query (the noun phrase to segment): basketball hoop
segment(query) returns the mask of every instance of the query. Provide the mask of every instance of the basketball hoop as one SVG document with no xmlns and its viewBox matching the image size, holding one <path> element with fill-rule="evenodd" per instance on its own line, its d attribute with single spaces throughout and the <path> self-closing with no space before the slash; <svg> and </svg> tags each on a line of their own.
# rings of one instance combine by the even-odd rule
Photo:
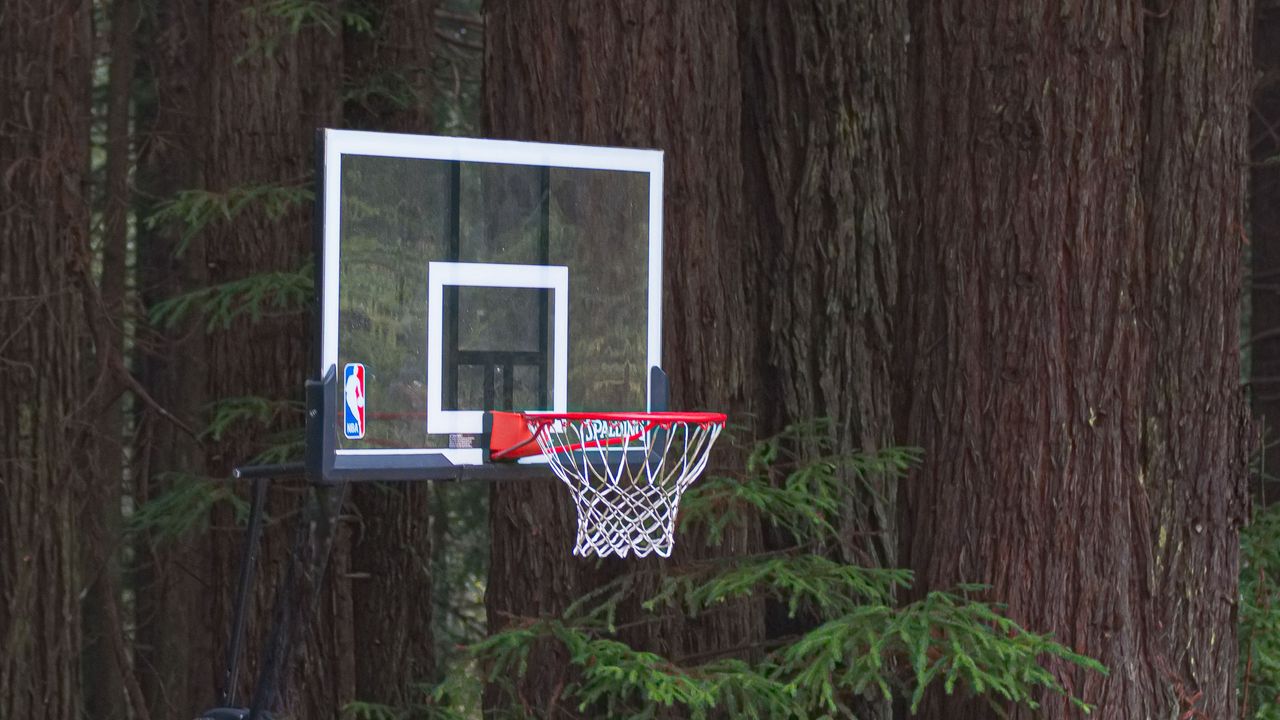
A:
<svg viewBox="0 0 1280 720">
<path fill-rule="evenodd" d="M 577 510 L 577 538 L 573 553 L 580 556 L 646 556 L 652 553 L 669 558 L 673 547 L 675 523 L 681 496 L 705 468 L 711 448 L 726 423 L 725 414 L 696 412 L 594 412 L 590 413 L 495 413 L 494 428 L 504 423 L 497 416 L 507 415 L 506 425 L 519 418 L 527 428 L 525 439 L 512 443 L 513 435 L 502 432 L 504 448 L 493 453 L 494 459 L 531 455 L 534 441 L 550 467 L 572 492 Z"/>
</svg>

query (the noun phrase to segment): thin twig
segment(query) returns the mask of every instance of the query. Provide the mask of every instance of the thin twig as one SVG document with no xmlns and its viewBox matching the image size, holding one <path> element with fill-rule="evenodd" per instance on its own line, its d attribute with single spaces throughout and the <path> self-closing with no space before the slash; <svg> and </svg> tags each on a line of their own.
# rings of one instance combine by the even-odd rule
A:
<svg viewBox="0 0 1280 720">
<path fill-rule="evenodd" d="M 106 351 L 108 346 L 106 339 L 109 329 L 105 326 L 110 320 L 101 313 L 105 305 L 97 286 L 90 275 L 88 263 L 83 259 L 74 264 L 74 271 L 79 279 L 83 294 L 83 305 L 93 336 L 98 359 L 98 378 L 83 405 L 88 407 L 102 390 L 110 391 L 107 379 L 112 376 L 160 415 L 200 443 L 200 435 L 184 422 L 175 416 L 154 399 L 150 394 L 125 367 L 122 359 Z"/>
<path fill-rule="evenodd" d="M 1249 344 L 1254 344 L 1261 341 L 1280 337 L 1280 328 L 1271 328 L 1254 334 L 1249 340 Z"/>
<path fill-rule="evenodd" d="M 167 420 L 183 431 L 198 443 L 201 442 L 200 434 L 170 412 L 151 396 L 147 391 L 117 358 L 113 364 L 121 380 L 146 404 Z"/>
</svg>

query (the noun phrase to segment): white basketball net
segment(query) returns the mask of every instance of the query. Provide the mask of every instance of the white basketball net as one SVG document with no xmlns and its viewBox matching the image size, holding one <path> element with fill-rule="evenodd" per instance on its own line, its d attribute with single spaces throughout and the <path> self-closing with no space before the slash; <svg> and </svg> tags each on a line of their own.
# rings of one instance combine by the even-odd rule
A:
<svg viewBox="0 0 1280 720">
<path fill-rule="evenodd" d="M 653 553 L 668 558 L 673 550 L 675 525 L 681 496 L 705 468 L 712 445 L 724 427 L 724 416 L 688 413 L 690 419 L 672 420 L 677 414 L 626 413 L 584 417 L 527 414 L 528 424 L 552 470 L 571 489 L 577 509 L 577 538 L 573 553 L 579 556 L 626 557 L 630 552 L 641 558 Z"/>
</svg>

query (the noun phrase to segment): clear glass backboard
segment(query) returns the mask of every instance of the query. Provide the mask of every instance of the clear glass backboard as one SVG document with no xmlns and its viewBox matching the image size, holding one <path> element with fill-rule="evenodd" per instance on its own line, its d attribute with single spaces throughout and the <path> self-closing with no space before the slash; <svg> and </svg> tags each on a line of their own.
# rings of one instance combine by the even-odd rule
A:
<svg viewBox="0 0 1280 720">
<path fill-rule="evenodd" d="M 630 411 L 651 409 L 650 369 L 661 366 L 662 154 L 657 151 L 329 130 L 321 133 L 318 204 L 319 297 L 321 312 L 320 378 L 331 378 L 319 418 L 325 479 L 463 477 L 486 462 L 481 440 L 484 410 Z"/>
</svg>

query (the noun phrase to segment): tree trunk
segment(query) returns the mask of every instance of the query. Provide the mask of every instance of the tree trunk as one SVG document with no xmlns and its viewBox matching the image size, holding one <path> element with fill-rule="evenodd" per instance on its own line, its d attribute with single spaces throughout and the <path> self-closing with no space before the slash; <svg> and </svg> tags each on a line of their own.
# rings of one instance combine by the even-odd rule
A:
<svg viewBox="0 0 1280 720">
<path fill-rule="evenodd" d="M 892 212 L 900 201 L 899 104 L 905 68 L 906 9 L 897 2 L 844 2 L 788 3 L 754 0 L 744 5 L 746 20 L 743 32 L 746 195 L 755 199 L 754 287 L 762 313 L 754 333 L 765 347 L 762 431 L 774 433 L 789 424 L 823 418 L 831 421 L 828 440 L 838 452 L 874 452 L 893 445 L 891 313 L 897 294 L 898 272 Z M 888 477 L 858 478 L 851 473 L 844 480 L 853 486 L 840 523 L 845 532 L 842 547 L 829 549 L 844 561 L 864 566 L 897 567 L 894 484 Z M 784 603 L 769 603 L 769 634 L 780 637 L 809 629 L 813 621 L 792 617 Z M 889 717 L 888 703 L 871 701 L 858 708 L 859 717 Z M 794 546 L 794 537 L 767 537 L 775 549 Z"/>
<path fill-rule="evenodd" d="M 340 119 L 341 35 L 313 22 L 293 29 L 267 5 L 247 1 L 213 4 L 209 10 L 209 117 L 204 134 L 205 189 L 218 195 L 250 188 L 306 185 L 313 174 L 315 128 L 335 125 Z M 300 586 L 298 602 L 318 612 L 295 615 L 293 654 L 279 683 L 279 707 L 299 718 L 335 717 L 354 694 L 355 647 L 350 635 L 351 603 L 346 529 L 339 529 L 323 587 Z M 300 400 L 310 364 L 311 323 L 303 307 L 252 317 L 243 314 L 228 325 L 215 324 L 207 339 L 208 378 L 206 393 L 213 402 L 253 396 L 275 402 Z M 312 247 L 309 207 L 287 203 L 276 213 L 260 202 L 247 204 L 229 223 L 213 223 L 205 232 L 209 284 L 216 285 L 262 273 L 296 271 L 308 264 Z M 206 447 L 206 461 L 213 477 L 227 477 L 234 465 L 252 462 L 260 452 L 283 439 L 297 440 L 303 414 L 282 410 L 269 423 L 239 422 Z M 208 565 L 210 586 L 224 590 L 209 606 L 218 663 L 223 656 L 241 543 L 240 532 L 215 532 L 214 555 Z M 279 578 L 293 545 L 295 516 L 264 533 L 261 576 Z M 265 637 L 274 582 L 258 583 L 249 637 Z M 274 516 L 285 517 L 307 500 L 308 494 L 276 482 L 271 501 Z M 337 1 L 325 1 L 314 10 L 338 16 Z M 229 511 L 214 514 L 215 525 L 234 526 Z M 248 657 L 261 660 L 256 641 L 246 644 Z M 248 684 L 257 674 L 252 662 L 243 676 Z"/>
<path fill-rule="evenodd" d="M 1240 387 L 1240 339 L 1241 257 L 1244 249 L 1248 119 L 1251 85 L 1252 0 L 1172 4 L 1167 12 L 1146 18 L 1145 115 L 1142 173 L 1145 220 L 1146 295 L 1139 326 L 1146 334 L 1145 404 L 1141 409 L 1142 475 L 1147 493 L 1151 581 L 1147 591 L 1157 604 L 1142 615 L 1148 639 L 1147 657 L 1155 673 L 1156 708 L 1164 709 L 1169 702 L 1181 717 L 1236 717 L 1236 696 L 1239 529 L 1248 519 L 1247 471 L 1255 434 Z M 1113 692 L 1122 684 L 1117 677 L 1108 689 Z"/>
<path fill-rule="evenodd" d="M 1249 346 L 1252 405 L 1265 430 L 1258 495 L 1267 503 L 1280 501 L 1280 1 L 1261 0 L 1257 6 L 1253 47 L 1255 55 L 1257 85 L 1254 90 L 1254 111 L 1251 115 L 1250 187 L 1251 237 L 1251 298 L 1249 332 L 1252 341 Z"/>
<path fill-rule="evenodd" d="M 86 590 L 83 608 L 84 635 L 85 703 L 101 720 L 124 720 L 127 716 L 124 682 L 129 667 L 119 661 L 125 642 L 125 628 L 111 619 L 120 615 L 108 611 L 119 604 L 120 592 L 121 505 L 124 476 L 124 412 L 122 370 L 111 370 L 94 385 L 95 417 L 92 439 L 93 466 L 86 478 L 85 496 L 93 500 L 84 504 L 82 532 Z M 98 285 L 103 305 L 91 328 L 99 367 L 125 369 L 125 310 L 130 201 L 129 178 L 131 165 L 130 112 L 134 66 L 133 34 L 137 15 L 137 0 L 117 0 L 112 3 L 108 43 L 110 60 L 106 115 L 106 158 L 101 265 Z"/>
<path fill-rule="evenodd" d="M 5 197 L 0 219 L 0 359 L 6 394 L 0 421 L 0 589 L 0 717 L 59 720 L 78 716 L 81 709 L 79 659 L 80 641 L 78 504 L 86 390 L 80 348 L 85 338 L 83 290 L 92 273 L 87 199 L 92 44 L 89 3 L 9 0 L 0 10 L 0 115 L 0 196 Z"/>
<path fill-rule="evenodd" d="M 433 126 L 434 79 L 432 67 L 435 57 L 436 10 L 440 0 L 389 0 L 378 6 L 371 33 L 347 31 L 344 60 L 348 76 L 354 80 L 344 107 L 344 118 L 348 126 L 386 132 L 426 133 Z"/>
<path fill-rule="evenodd" d="M 355 691 L 359 700 L 392 704 L 405 702 L 410 684 L 431 680 L 434 670 L 432 626 L 433 598 L 430 483 L 358 484 L 352 487 L 351 504 L 360 519 L 354 535 L 351 552 L 354 635 L 360 639 L 360 662 L 356 664 Z M 348 77 L 356 79 L 343 113 L 348 127 L 422 134 L 432 129 L 434 37 L 436 0 L 397 0 L 381 5 L 372 33 L 348 33 L 344 56 Z"/>
<path fill-rule="evenodd" d="M 761 280 L 759 306 L 768 310 L 756 332 L 768 346 L 764 429 L 773 433 L 789 423 L 817 418 L 831 418 L 833 438 L 839 451 L 877 451 L 893 444 L 890 372 L 891 309 L 896 299 L 898 277 L 891 212 L 899 198 L 898 104 L 905 62 L 906 14 L 900 3 L 778 3 L 756 0 L 749 4 L 749 22 L 745 31 L 748 194 L 754 198 L 758 232 L 753 271 Z M 892 487 L 883 479 L 873 479 L 874 493 L 860 492 L 845 521 L 851 533 L 843 554 L 850 563 L 895 567 L 896 557 Z"/>
<path fill-rule="evenodd" d="M 170 199 L 176 190 L 203 187 L 203 141 L 208 113 L 208 16 L 202 0 L 175 0 L 156 5 L 154 14 L 145 14 L 140 72 L 151 92 L 139 94 L 138 111 L 139 144 L 137 173 L 140 198 L 155 199 L 139 207 L 139 293 L 144 309 L 206 286 L 208 270 L 203 236 L 193 236 L 180 253 L 184 228 L 171 225 L 151 226 L 148 222 L 157 201 Z M 175 541 L 147 528 L 135 540 L 138 629 L 135 656 L 149 710 L 155 718 L 184 717 L 213 703 L 222 658 L 215 653 L 225 629 L 211 625 L 208 605 L 230 594 L 230 585 L 212 586 L 206 568 L 213 551 L 211 534 L 196 530 Z M 196 439 L 156 411 L 160 406 L 191 428 L 203 427 L 207 367 L 203 316 L 195 311 L 176 326 L 139 326 L 140 378 L 157 405 L 143 404 L 139 417 L 135 453 L 135 502 L 142 506 L 191 481 L 205 480 L 203 451 Z"/>
<path fill-rule="evenodd" d="M 745 236 L 741 150 L 741 86 L 736 5 L 730 2 L 573 3 L 528 0 L 490 4 L 487 10 L 485 69 L 485 129 L 488 136 L 527 140 L 660 148 L 666 150 L 664 252 L 664 367 L 670 375 L 675 408 L 719 408 L 741 419 L 762 408 L 755 346 L 753 317 L 745 268 L 753 261 Z M 495 484 L 490 495 L 491 568 L 486 601 L 491 632 L 505 628 L 515 616 L 558 615 L 571 600 L 634 564 L 625 561 L 603 566 L 570 557 L 575 525 L 568 497 L 555 481 Z M 743 602 L 676 628 L 665 623 L 628 639 L 671 656 L 708 655 L 753 642 L 764 632 L 756 606 Z M 567 676 L 563 657 L 535 657 L 529 664 L 534 670 L 520 690 L 532 707 L 553 708 Z M 728 539 L 724 553 L 759 548 L 758 529 L 750 528 Z M 677 559 L 705 553 L 688 533 L 677 542 Z"/>
<path fill-rule="evenodd" d="M 1147 14 L 1140 4 L 934 3 L 913 8 L 907 151 L 913 179 L 903 216 L 902 359 L 909 404 L 906 441 L 925 448 L 925 465 L 906 485 L 903 548 L 924 589 L 982 581 L 1017 620 L 1107 664 L 1110 676 L 1057 667 L 1066 688 L 1098 705 L 1101 718 L 1164 717 L 1196 707 L 1211 717 L 1233 716 L 1235 541 L 1242 516 L 1244 456 L 1235 328 L 1241 184 L 1242 85 L 1247 57 L 1247 8 L 1226 2 L 1172 5 L 1164 14 Z M 937 697 L 927 713 L 935 717 L 989 717 L 989 707 Z M 1037 717 L 1077 717 L 1062 698 L 1046 697 Z"/>
<path fill-rule="evenodd" d="M 312 174 L 314 128 L 335 124 L 340 115 L 341 37 L 313 21 L 292 30 L 273 4 L 179 2 L 157 5 L 149 64 L 156 88 L 154 105 L 145 115 L 149 131 L 142 162 L 150 195 L 169 201 L 178 190 L 206 190 L 214 199 L 254 189 L 306 186 Z M 210 705 L 222 683 L 242 535 L 224 502 L 212 511 L 212 529 L 172 544 L 147 543 L 139 601 L 143 656 L 157 669 L 147 692 L 157 717 L 191 713 Z M 221 400 L 252 397 L 275 403 L 301 400 L 311 331 L 304 307 L 239 317 L 228 325 L 191 312 L 174 328 L 157 328 L 145 371 L 159 401 L 192 426 Z M 144 242 L 143 295 L 148 304 L 263 272 L 300 270 L 312 252 L 308 210 L 300 203 L 284 202 L 276 213 L 260 200 L 245 203 L 228 222 L 216 218 L 203 227 L 161 226 L 148 233 Z M 301 590 L 305 608 L 322 607 L 323 620 L 302 619 L 294 669 L 281 680 L 282 704 L 299 717 L 334 717 L 354 694 L 354 643 L 350 635 L 351 603 L 345 533 L 341 530 L 324 588 Z M 139 495 L 153 499 L 184 483 L 226 479 L 233 465 L 248 463 L 272 444 L 297 439 L 302 413 L 283 410 L 268 422 L 236 421 L 227 432 L 198 444 L 153 413 L 144 416 Z M 270 625 L 273 598 L 289 554 L 304 493 L 279 483 L 273 485 L 268 511 L 282 522 L 270 524 L 264 537 L 236 692 L 237 705 L 248 705 Z M 336 2 L 313 8 L 337 16 Z"/>
</svg>

